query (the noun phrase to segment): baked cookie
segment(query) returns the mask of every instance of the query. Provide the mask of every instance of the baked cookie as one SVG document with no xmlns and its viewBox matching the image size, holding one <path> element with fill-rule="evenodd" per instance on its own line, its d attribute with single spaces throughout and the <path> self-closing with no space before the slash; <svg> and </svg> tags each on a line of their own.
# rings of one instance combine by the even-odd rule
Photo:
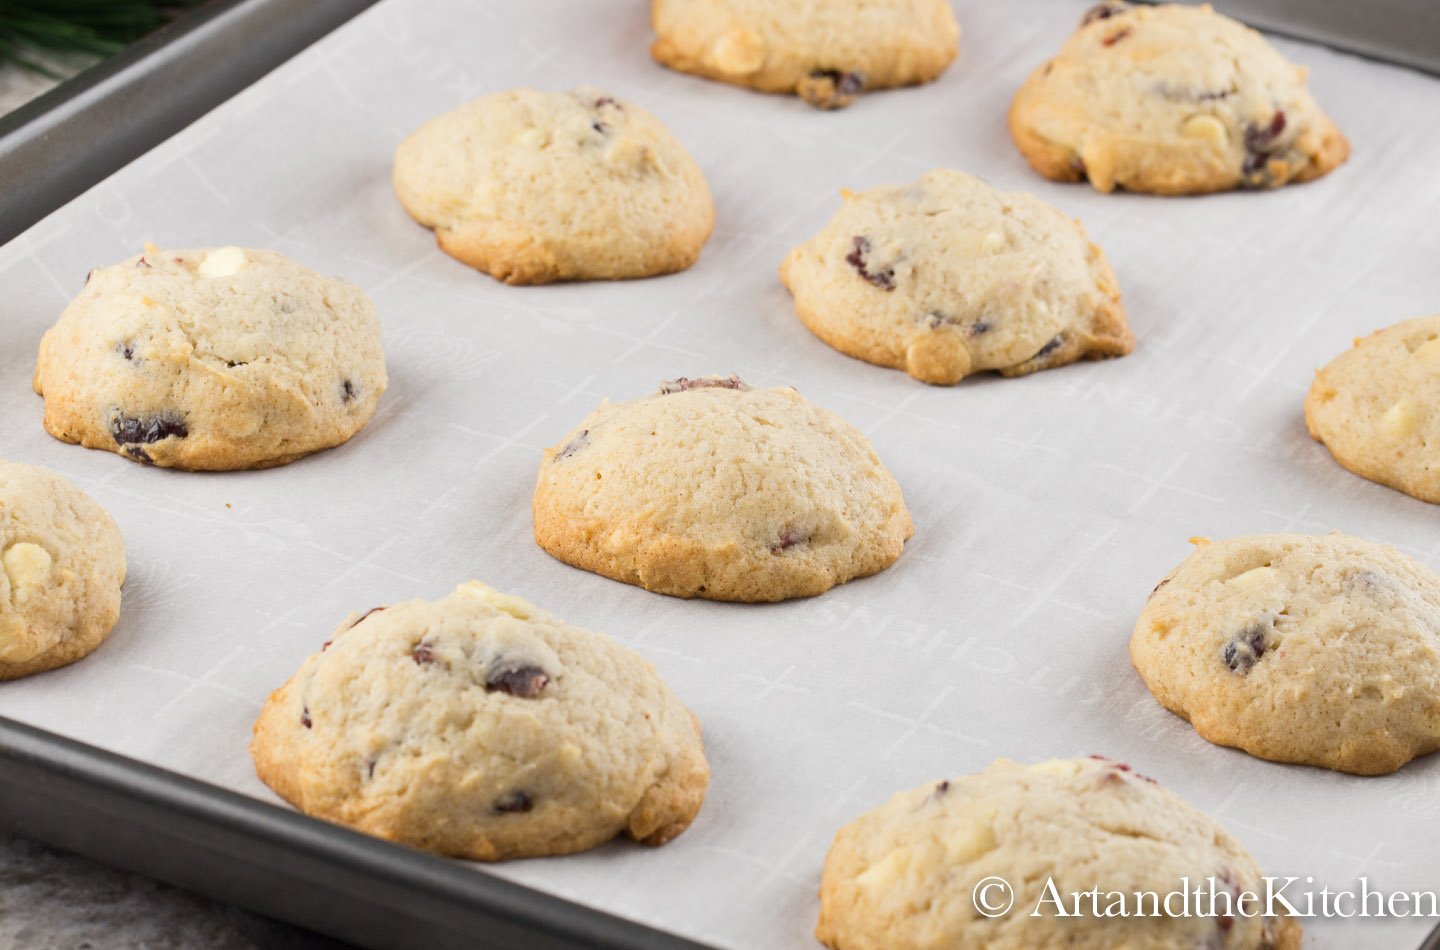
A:
<svg viewBox="0 0 1440 950">
<path fill-rule="evenodd" d="M 863 91 L 924 83 L 937 78 L 956 58 L 960 30 L 948 0 L 663 0 L 652 0 L 652 24 L 657 37 L 652 47 L 653 58 L 672 69 L 768 92 L 796 94 L 820 109 L 847 107 Z"/>
<path fill-rule="evenodd" d="M 45 397 L 44 426 L 55 438 L 117 453 L 144 463 L 190 470 L 251 469 L 280 465 L 347 441 L 370 420 L 387 383 L 379 320 L 374 304 L 360 289 L 340 279 L 324 277 L 274 251 L 227 248 L 167 252 L 148 244 L 143 255 L 90 273 L 87 284 L 41 341 L 33 388 Z"/>
<path fill-rule="evenodd" d="M 525 601 L 471 581 L 437 602 L 415 600 L 348 617 L 319 654 L 310 657 L 291 680 L 271 695 L 255 725 L 251 751 L 260 779 L 303 812 L 377 836 L 447 855 L 482 860 L 568 854 L 597 846 L 622 834 L 646 844 L 661 845 L 683 832 L 701 808 L 709 777 L 698 722 L 646 661 L 603 635 L 567 624 Z"/>
<path fill-rule="evenodd" d="M 1124 764 L 1095 757 L 1023 765 L 1001 759 L 982 772 L 905 791 L 840 830 L 824 863 L 817 938 L 836 950 L 1114 950 L 1171 950 L 1185 946 L 1218 950 L 1299 950 L 1301 927 L 1292 917 L 1263 917 L 1265 884 L 1252 856 L 1219 823 Z M 1191 891 L 1190 916 L 1167 916 L 1137 902 L 1135 892 L 1164 894 Z M 1096 914 L 1088 892 L 1096 887 L 1102 911 L 1123 893 L 1129 917 Z"/>
<path fill-rule="evenodd" d="M 1129 644 L 1133 663 L 1159 703 L 1189 721 L 1206 740 L 1274 761 L 1307 764 L 1363 775 L 1392 773 L 1413 758 L 1440 749 L 1440 576 L 1392 548 L 1335 532 L 1316 536 L 1285 534 L 1245 536 L 1215 543 L 1195 538 L 1197 550 L 1161 581 L 1141 612 Z"/>
<path fill-rule="evenodd" d="M 1032 167 L 1047 178 L 1065 182 L 1088 179 L 1096 189 L 1176 194 L 1206 193 L 1242 187 L 1272 187 L 1319 178 L 1347 160 L 1349 142 L 1318 107 L 1306 86 L 1306 70 L 1288 62 L 1257 32 L 1203 5 L 1132 5 L 1112 2 L 1093 7 L 1056 57 L 1032 73 L 1014 99 L 1008 120 L 1014 140 Z"/>
<path fill-rule="evenodd" d="M 779 274 L 793 295 L 799 317 L 814 334 L 843 353 L 879 365 L 901 369 L 925 383 L 952 384 L 972 373 L 995 369 L 1005 376 L 1017 376 L 1087 358 L 1125 355 L 1134 347 L 1115 277 L 1100 248 L 1089 242 L 1081 225 L 1030 194 L 999 192 L 979 179 L 957 171 L 936 170 L 910 185 L 877 187 L 860 193 L 842 192 L 843 206 L 818 235 L 789 252 Z"/>
<path fill-rule="evenodd" d="M 0 680 L 7 680 L 70 664 L 87 656 L 105 640 L 118 619 L 126 564 L 123 542 L 117 524 L 101 506 L 64 478 L 46 470 L 0 459 Z"/>
<path fill-rule="evenodd" d="M 539 546 L 566 563 L 663 594 L 731 601 L 775 601 L 818 594 L 848 580 L 882 571 L 898 558 L 914 529 L 898 484 L 861 433 L 833 413 L 810 404 L 791 387 L 755 390 L 733 376 L 674 380 L 649 397 L 620 404 L 604 403 L 542 457 L 533 501 L 534 533 Z"/>
<path fill-rule="evenodd" d="M 1440 406 L 1440 315 L 1409 320 L 1355 340 L 1354 347 L 1317 372 L 1305 402 L 1305 420 L 1311 436 L 1325 444 L 1340 464 L 1355 473 L 1428 502 L 1440 504 L 1440 412 L 1433 407 Z"/>
<path fill-rule="evenodd" d="M 439 247 L 452 256 L 509 284 L 539 284 L 565 280 L 638 278 L 682 270 L 694 264 L 714 224 L 714 208 L 706 181 L 692 157 L 659 121 L 643 109 L 586 86 L 565 94 L 521 89 L 484 96 L 426 123 L 397 148 L 393 179 L 400 202 L 417 222 L 434 230 Z"/>
</svg>

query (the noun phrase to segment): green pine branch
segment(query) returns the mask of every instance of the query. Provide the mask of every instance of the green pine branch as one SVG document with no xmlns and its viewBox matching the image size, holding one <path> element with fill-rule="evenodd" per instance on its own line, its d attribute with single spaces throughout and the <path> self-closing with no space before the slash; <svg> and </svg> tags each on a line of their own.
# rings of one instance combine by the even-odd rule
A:
<svg viewBox="0 0 1440 950">
<path fill-rule="evenodd" d="M 61 77 L 34 56 L 41 52 L 61 56 L 80 54 L 103 57 L 118 51 L 166 22 L 185 7 L 194 5 L 200 0 L 0 0 L 0 63 L 9 62 L 56 79 Z"/>
</svg>

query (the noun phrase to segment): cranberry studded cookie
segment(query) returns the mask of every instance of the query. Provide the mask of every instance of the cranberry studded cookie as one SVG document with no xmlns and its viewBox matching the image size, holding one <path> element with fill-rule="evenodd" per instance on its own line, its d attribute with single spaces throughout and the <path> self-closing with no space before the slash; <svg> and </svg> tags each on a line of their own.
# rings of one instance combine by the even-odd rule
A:
<svg viewBox="0 0 1440 950">
<path fill-rule="evenodd" d="M 372 302 L 360 289 L 342 280 L 325 277 L 273 251 L 226 247 L 210 250 L 165 251 L 148 245 L 144 255 L 91 272 L 85 287 L 41 340 L 33 389 L 45 397 L 44 426 L 56 438 L 114 452 L 143 463 L 193 470 L 224 470 L 272 467 L 345 442 L 368 423 L 387 384 L 379 318 Z"/>
<path fill-rule="evenodd" d="M 840 352 L 878 365 L 900 369 L 924 383 L 953 384 L 969 374 L 988 370 L 1018 376 L 1088 358 L 1125 355 L 1134 347 L 1115 277 L 1102 251 L 1088 240 L 1081 225 L 1030 194 L 999 192 L 979 179 L 957 171 L 936 170 L 912 184 L 843 193 L 844 205 L 818 235 L 788 253 L 779 274 L 793 295 L 799 317 L 811 331 Z"/>
<path fill-rule="evenodd" d="M 535 540 L 544 550 L 566 563 L 659 593 L 729 601 L 775 601 L 818 594 L 848 580 L 882 571 L 898 558 L 914 529 L 899 486 L 861 433 L 831 412 L 812 405 L 791 387 L 754 390 L 733 376 L 674 380 L 652 396 L 620 404 L 606 402 L 543 455 L 533 500 Z"/>
<path fill-rule="evenodd" d="M 1157 701 L 1191 723 L 1204 739 L 1274 761 L 1306 764 L 1363 775 L 1392 773 L 1415 757 L 1440 749 L 1440 576 L 1392 548 L 1335 532 L 1317 536 L 1286 534 L 1246 536 L 1215 543 L 1196 538 L 1197 550 L 1161 581 L 1140 614 L 1129 645 L 1132 661 Z"/>
<path fill-rule="evenodd" d="M 1257 32 L 1202 5 L 1135 6 L 1110 1 L 1092 9 L 1058 55 L 1035 71 L 1015 96 L 1009 119 L 1012 136 L 1031 166 L 1045 177 L 1060 181 L 1089 180 L 1096 189 L 1176 194 L 1206 193 L 1242 187 L 1274 187 L 1321 177 L 1348 158 L 1349 143 L 1319 108 L 1306 87 L 1306 70 L 1287 61 Z"/>
<path fill-rule="evenodd" d="M 0 680 L 12 679 L 73 663 L 87 656 L 105 640 L 118 619 L 126 565 L 123 541 L 115 522 L 101 506 L 64 478 L 46 470 L 0 459 Z"/>
<path fill-rule="evenodd" d="M 937 78 L 956 58 L 960 30 L 948 0 L 660 0 L 652 0 L 652 24 L 657 37 L 651 52 L 656 61 L 676 70 L 768 92 L 797 94 L 815 108 L 833 109 L 845 107 L 864 91 L 924 83 Z"/>
<path fill-rule="evenodd" d="M 485 861 L 580 852 L 622 835 L 650 845 L 661 845 L 683 832 L 701 808 L 709 777 L 698 722 L 646 661 L 605 636 L 563 622 L 525 601 L 470 581 L 439 601 L 414 600 L 353 616 L 268 701 L 255 725 L 251 753 L 260 778 L 301 811 L 360 831 L 442 854 Z"/>
<path fill-rule="evenodd" d="M 1095 757 L 1024 765 L 1001 759 L 982 772 L 905 791 L 839 830 L 823 867 L 817 937 L 833 950 L 1041 950 L 1047 948 L 1078 950 L 1171 950 L 1185 946 L 1218 950 L 1300 950 L 1301 927 L 1292 917 L 1267 918 L 1259 901 L 1238 901 L 1236 894 L 1265 894 L 1265 884 L 1253 858 L 1219 823 L 1126 765 Z M 1191 899 L 1189 916 L 1162 914 L 1135 904 L 1135 892 L 1163 894 L 1198 889 L 1206 896 Z M 1114 891 L 1131 901 L 1128 917 L 1095 915 L 1087 892 L 1098 888 L 1101 909 L 1112 905 Z"/>
<path fill-rule="evenodd" d="M 394 163 L 394 187 L 403 206 L 417 222 L 434 230 L 439 247 L 457 259 L 509 284 L 541 284 L 555 281 L 636 278 L 681 271 L 696 262 L 714 224 L 714 207 L 702 171 L 673 135 L 647 111 L 593 88 L 582 87 L 566 94 L 520 89 L 484 96 L 426 123 L 399 146 Z"/>
<path fill-rule="evenodd" d="M 1305 402 L 1305 419 L 1311 435 L 1326 446 L 1339 463 L 1354 473 L 1432 503 L 1440 503 L 1440 315 L 1409 320 L 1356 340 L 1354 346 L 1317 373 Z"/>
</svg>

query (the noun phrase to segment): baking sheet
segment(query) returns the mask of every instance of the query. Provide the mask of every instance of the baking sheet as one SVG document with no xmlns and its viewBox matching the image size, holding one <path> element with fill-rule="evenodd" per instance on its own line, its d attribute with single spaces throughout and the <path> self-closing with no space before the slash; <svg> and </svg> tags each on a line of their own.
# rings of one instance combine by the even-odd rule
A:
<svg viewBox="0 0 1440 950">
<path fill-rule="evenodd" d="M 489 871 L 696 939 L 739 948 L 808 945 L 821 862 L 835 828 L 904 787 L 982 768 L 991 761 L 1100 753 L 1127 760 L 1222 820 L 1273 874 L 1394 890 L 1440 889 L 1440 756 L 1374 780 L 1271 764 L 1207 744 L 1152 700 L 1129 665 L 1126 646 L 1135 615 L 1154 582 L 1188 552 L 1187 536 L 1336 528 L 1390 543 L 1440 567 L 1437 509 L 1344 473 L 1305 433 L 1299 409 L 1311 372 L 1364 331 L 1435 310 L 1440 294 L 1437 155 L 1440 83 L 1415 73 L 1288 41 L 1276 45 L 1310 67 L 1317 97 L 1355 144 L 1355 158 L 1331 177 L 1302 187 L 1185 200 L 1109 194 L 1039 181 L 1010 144 L 1003 119 L 1013 89 L 1069 35 L 1083 3 L 957 4 L 964 32 L 960 62 L 931 87 L 866 96 L 840 114 L 674 74 L 649 62 L 647 2 L 387 0 L 0 250 L 0 453 L 66 473 L 112 511 L 125 534 L 131 570 L 120 624 L 100 652 L 74 667 L 0 687 L 0 713 L 255 796 L 272 797 L 253 775 L 245 745 L 258 707 L 349 611 L 415 596 L 435 597 L 474 576 L 627 643 L 653 661 L 704 722 L 714 778 L 704 812 L 686 835 L 657 851 L 620 843 L 580 856 L 505 864 Z M 863 428 L 904 487 L 918 531 L 894 568 L 810 600 L 767 607 L 673 601 L 560 565 L 532 544 L 528 502 L 539 455 L 603 398 L 637 398 L 673 376 L 734 371 L 756 385 L 789 384 Z M 211 476 L 159 471 L 50 439 L 29 384 L 38 339 L 94 266 L 133 255 L 146 239 L 174 247 L 233 243 L 273 247 L 369 290 L 384 317 L 391 386 L 372 425 L 348 445 L 279 470 Z M 935 166 L 961 167 L 1003 188 L 1032 190 L 1083 221 L 1116 267 L 1139 344 L 1133 356 L 1010 380 L 981 378 L 944 390 L 836 354 L 800 326 L 775 271 L 785 251 L 820 228 L 838 205 L 837 190 L 910 180 Z M 558 89 L 592 82 L 657 113 L 698 158 L 716 195 L 718 228 L 695 269 L 653 281 L 505 288 L 451 260 L 399 209 L 388 183 L 393 146 L 424 120 L 480 93 L 521 85 Z M 1310 947 L 1414 947 L 1429 927 L 1414 921 L 1309 922 Z"/>
</svg>

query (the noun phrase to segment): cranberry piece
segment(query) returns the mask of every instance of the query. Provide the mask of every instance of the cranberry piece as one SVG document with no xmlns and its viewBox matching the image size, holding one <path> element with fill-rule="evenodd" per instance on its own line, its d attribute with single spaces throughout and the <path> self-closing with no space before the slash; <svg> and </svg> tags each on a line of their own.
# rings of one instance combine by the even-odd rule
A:
<svg viewBox="0 0 1440 950">
<path fill-rule="evenodd" d="M 302 712 L 300 721 L 302 726 L 307 729 L 311 729 L 314 726 L 309 713 L 308 706 L 302 706 Z"/>
<path fill-rule="evenodd" d="M 896 289 L 893 266 L 874 271 L 869 270 L 868 258 L 872 248 L 870 240 L 864 236 L 854 236 L 852 250 L 846 257 L 846 261 L 854 267 L 862 279 L 887 292 Z"/>
<path fill-rule="evenodd" d="M 798 85 L 797 92 L 806 102 L 815 107 L 828 110 L 842 108 L 851 104 L 865 88 L 866 78 L 864 72 L 833 69 L 818 69 L 813 71 Z"/>
<path fill-rule="evenodd" d="M 137 261 L 135 267 L 140 268 L 142 267 L 148 269 L 152 268 L 152 266 L 143 254 Z"/>
<path fill-rule="evenodd" d="M 1105 2 L 1094 6 L 1085 13 L 1081 21 L 1081 27 L 1097 20 L 1106 19 L 1124 12 L 1129 8 L 1129 4 L 1118 2 Z"/>
<path fill-rule="evenodd" d="M 122 341 L 116 344 L 115 351 L 127 361 L 134 361 L 134 347 L 132 341 Z"/>
<path fill-rule="evenodd" d="M 1058 334 L 1049 341 L 1029 359 L 1036 360 L 1046 357 L 1054 352 L 1061 346 L 1064 341 L 1064 334 Z"/>
<path fill-rule="evenodd" d="M 358 394 L 358 390 L 351 380 L 347 378 L 343 380 L 341 388 L 341 399 L 342 403 L 348 403 L 355 399 Z"/>
<path fill-rule="evenodd" d="M 588 437 L 589 429 L 584 429 L 575 437 L 568 442 L 556 455 L 553 460 L 556 462 L 572 456 L 587 446 L 589 441 Z"/>
<path fill-rule="evenodd" d="M 355 621 L 351 625 L 351 629 L 369 618 L 373 614 L 385 610 L 387 606 L 378 606 L 369 609 Z"/>
<path fill-rule="evenodd" d="M 1222 660 L 1230 671 L 1243 675 L 1264 656 L 1267 650 L 1266 631 L 1264 624 L 1255 624 L 1230 639 L 1222 649 Z"/>
<path fill-rule="evenodd" d="M 493 807 L 497 813 L 525 813 L 531 811 L 534 806 L 533 800 L 526 792 L 519 790 L 513 790 L 503 795 L 494 802 Z"/>
<path fill-rule="evenodd" d="M 123 446 L 124 453 L 131 458 L 144 464 L 153 464 L 153 459 L 142 447 L 135 445 L 127 445 Z"/>
<path fill-rule="evenodd" d="M 665 395 L 705 388 L 727 389 L 739 391 L 748 391 L 752 388 L 737 376 L 733 375 L 726 377 L 706 377 L 691 379 L 683 377 L 662 383 L 660 387 L 660 394 Z"/>
<path fill-rule="evenodd" d="M 770 547 L 771 554 L 779 554 L 808 540 L 808 536 L 795 528 L 787 526 L 781 533 L 778 542 Z"/>
<path fill-rule="evenodd" d="M 141 444 L 151 444 L 170 437 L 181 438 L 188 436 L 188 429 L 185 424 L 179 417 L 172 414 L 161 414 L 144 418 L 123 416 L 118 413 L 111 417 L 110 426 L 112 436 L 118 445 Z"/>
<path fill-rule="evenodd" d="M 435 653 L 431 644 L 422 641 L 412 649 L 411 656 L 416 664 L 422 666 L 433 665 L 436 661 Z"/>
<path fill-rule="evenodd" d="M 934 796 L 937 798 L 941 797 L 947 793 L 950 787 L 950 783 L 948 780 L 944 780 L 936 784 L 934 791 Z"/>
<path fill-rule="evenodd" d="M 550 682 L 547 672 L 531 664 L 517 667 L 499 667 L 491 671 L 485 681 L 486 692 L 503 692 L 519 698 L 536 698 Z"/>
</svg>

